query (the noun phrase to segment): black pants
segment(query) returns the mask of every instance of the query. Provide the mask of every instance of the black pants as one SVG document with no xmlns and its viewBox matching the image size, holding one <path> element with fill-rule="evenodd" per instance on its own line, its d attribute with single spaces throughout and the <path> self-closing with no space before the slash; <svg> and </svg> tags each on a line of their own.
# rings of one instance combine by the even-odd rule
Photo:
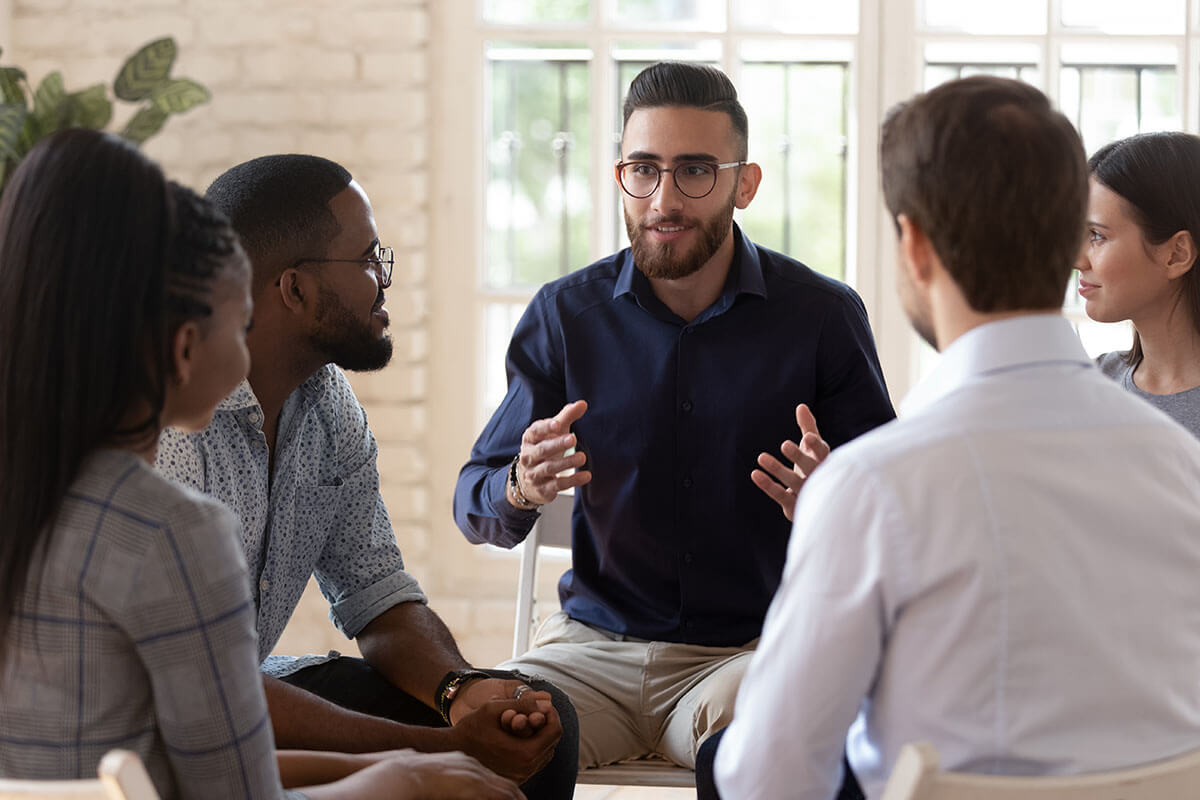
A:
<svg viewBox="0 0 1200 800">
<path fill-rule="evenodd" d="M 343 656 L 318 665 L 299 670 L 281 680 L 310 692 L 347 709 L 407 724 L 444 728 L 445 723 L 436 711 L 392 684 L 361 659 Z M 546 681 L 530 680 L 529 684 L 533 689 L 549 692 L 562 725 L 562 735 L 551 762 L 521 787 L 529 800 L 565 800 L 573 796 L 578 768 L 578 720 L 574 708 L 564 692 Z M 510 678 L 512 673 L 484 669 L 497 677 Z"/>
<path fill-rule="evenodd" d="M 720 796 L 716 787 L 714 777 L 714 761 L 724 730 L 720 730 L 703 742 L 697 753 L 696 764 L 696 784 L 698 800 L 720 800 Z M 844 761 L 844 780 L 836 800 L 865 800 L 864 795 L 848 763 Z"/>
</svg>

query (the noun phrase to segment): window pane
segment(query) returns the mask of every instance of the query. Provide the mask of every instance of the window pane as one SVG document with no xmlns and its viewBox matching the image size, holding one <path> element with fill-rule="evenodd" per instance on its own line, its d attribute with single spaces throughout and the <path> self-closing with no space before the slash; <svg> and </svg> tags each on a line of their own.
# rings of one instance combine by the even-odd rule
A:
<svg viewBox="0 0 1200 800">
<path fill-rule="evenodd" d="M 927 45 L 925 51 L 924 89 L 928 90 L 947 81 L 972 75 L 984 74 L 1021 80 L 1039 86 L 1041 73 L 1039 66 L 1040 50 L 1037 46 L 1018 43 L 986 43 L 944 42 Z"/>
<path fill-rule="evenodd" d="M 698 29 L 719 30 L 724 28 L 725 0 L 615 0 L 615 22 L 631 27 L 665 28 L 694 30 Z"/>
<path fill-rule="evenodd" d="M 490 113 L 487 154 L 489 173 L 485 203 L 488 232 L 485 248 L 485 284 L 493 287 L 536 286 L 587 262 L 591 205 L 589 159 L 592 145 L 589 138 L 588 75 L 588 50 L 560 48 L 532 49 L 493 47 L 489 52 Z"/>
<path fill-rule="evenodd" d="M 1186 26 L 1186 5 L 1184 0 L 1100 0 L 1062 0 L 1062 21 L 1064 26 L 1086 28 L 1112 34 L 1127 34 L 1184 33 Z"/>
<path fill-rule="evenodd" d="M 1009 0 L 1003 3 L 992 0 L 924 0 L 924 25 L 933 28 L 980 34 L 1041 34 L 1046 32 L 1047 12 L 1046 0 Z"/>
<path fill-rule="evenodd" d="M 740 0 L 735 6 L 738 22 L 745 27 L 759 28 L 791 33 L 854 34 L 858 32 L 858 2 L 830 2 L 826 0 Z"/>
<path fill-rule="evenodd" d="M 484 18 L 489 22 L 498 24 L 559 23 L 585 23 L 590 17 L 590 0 L 484 0 L 483 9 Z"/>
<path fill-rule="evenodd" d="M 747 62 L 742 68 L 740 95 L 751 123 L 750 159 L 762 165 L 764 176 L 755 200 L 739 218 L 744 229 L 755 242 L 790 255 L 826 274 L 843 280 L 845 273 L 846 200 L 846 159 L 848 64 L 842 63 Z"/>
<path fill-rule="evenodd" d="M 486 421 L 500 405 L 507 391 L 507 381 L 505 359 L 507 349 L 513 330 L 525 308 L 525 304 L 503 303 L 489 303 L 486 307 L 484 318 L 484 341 L 483 356 L 484 378 L 482 420 Z"/>
</svg>

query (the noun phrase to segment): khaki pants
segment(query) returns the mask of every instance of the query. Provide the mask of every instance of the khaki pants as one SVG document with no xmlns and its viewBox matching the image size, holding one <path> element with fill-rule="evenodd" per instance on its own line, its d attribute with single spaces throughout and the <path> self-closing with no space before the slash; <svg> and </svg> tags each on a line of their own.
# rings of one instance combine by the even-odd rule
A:
<svg viewBox="0 0 1200 800">
<path fill-rule="evenodd" d="M 680 765 L 693 768 L 699 743 L 731 722 L 737 690 L 757 640 L 740 647 L 711 647 L 641 640 L 598 629 L 571 619 L 561 610 L 540 625 L 531 651 L 498 667 L 517 670 L 546 679 L 564 691 L 575 706 L 580 722 L 579 767 L 584 768 L 657 753 Z"/>
</svg>

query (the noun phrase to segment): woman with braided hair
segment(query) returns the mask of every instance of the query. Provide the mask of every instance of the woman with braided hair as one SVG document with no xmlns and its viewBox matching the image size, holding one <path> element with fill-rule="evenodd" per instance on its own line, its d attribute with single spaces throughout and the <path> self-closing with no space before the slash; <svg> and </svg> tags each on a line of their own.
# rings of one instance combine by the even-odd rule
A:
<svg viewBox="0 0 1200 800">
<path fill-rule="evenodd" d="M 90 778 L 104 752 L 117 747 L 138 753 L 163 798 L 279 798 L 287 786 L 309 785 L 293 797 L 521 797 L 518 789 L 461 753 L 426 755 L 409 751 L 363 755 L 276 753 L 257 663 L 254 611 L 236 517 L 220 503 L 172 482 L 152 469 L 159 433 L 167 425 L 196 430 L 207 425 L 217 404 L 246 376 L 250 362 L 244 338 L 251 321 L 248 262 L 227 220 L 206 200 L 165 178 L 160 169 L 132 146 L 110 135 L 83 129 L 59 132 L 40 143 L 22 161 L 0 199 L 0 643 L 0 776 L 39 779 Z"/>
</svg>

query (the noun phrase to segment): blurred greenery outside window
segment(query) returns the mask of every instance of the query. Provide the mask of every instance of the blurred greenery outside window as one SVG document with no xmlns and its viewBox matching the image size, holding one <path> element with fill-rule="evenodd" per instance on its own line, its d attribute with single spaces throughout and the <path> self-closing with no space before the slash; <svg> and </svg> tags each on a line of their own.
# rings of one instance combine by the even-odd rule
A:
<svg viewBox="0 0 1200 800">
<path fill-rule="evenodd" d="M 944 81 L 973 74 L 992 74 L 1026 81 L 1048 92 L 1058 107 L 1077 128 L 1089 155 L 1106 143 L 1141 132 L 1184 128 L 1185 121 L 1181 103 L 1180 68 L 1197 32 L 1189 24 L 1186 0 L 1147 0 L 1137 3 L 1106 0 L 1060 0 L 1056 8 L 1043 0 L 1019 0 L 976 11 L 975 3 L 956 0 L 924 0 L 924 17 L 917 29 L 925 34 L 923 88 L 928 89 Z M 1102 324 L 1087 319 L 1074 273 L 1064 300 L 1064 310 L 1090 354 L 1127 349 L 1132 336 L 1128 323 Z M 927 347 L 920 356 L 922 373 L 936 361 L 936 354 Z"/>
<path fill-rule="evenodd" d="M 611 164 L 619 158 L 623 101 L 630 82 L 645 67 L 659 60 L 689 60 L 731 68 L 750 121 L 750 158 L 763 166 L 764 178 L 755 201 L 736 218 L 753 242 L 790 254 L 820 271 L 843 280 L 847 272 L 847 149 L 851 57 L 858 24 L 857 5 L 793 0 L 654 0 L 482 0 L 483 26 L 494 34 L 485 41 L 485 236 L 482 253 L 484 406 L 493 410 L 505 392 L 504 355 L 512 330 L 528 298 L 541 285 L 628 245 L 619 190 L 612 178 Z M 594 94 L 596 86 L 612 87 L 606 101 Z M 610 33 L 598 42 L 594 32 L 598 24 Z M 834 41 L 814 41 L 813 34 L 829 34 Z M 790 33 L 802 34 L 804 42 L 788 42 Z"/>
<path fill-rule="evenodd" d="M 864 154 L 853 149 L 854 81 L 862 15 L 880 15 L 887 0 L 834 2 L 811 0 L 480 0 L 481 29 L 485 37 L 486 159 L 485 230 L 481 284 L 484 307 L 485 405 L 490 412 L 504 394 L 503 356 L 513 324 L 536 287 L 627 245 L 619 192 L 610 167 L 619 154 L 621 106 L 630 81 L 643 67 L 660 59 L 685 59 L 719 65 L 733 76 L 750 121 L 750 158 L 762 165 L 765 176 L 755 201 L 736 218 L 751 239 L 840 279 L 853 278 L 859 265 L 845 263 L 853 252 L 851 177 Z M 1008 0 L 909 0 L 916 46 L 881 47 L 882 52 L 917 52 L 920 64 L 913 91 L 972 74 L 993 74 L 1026 81 L 1046 91 L 1080 131 L 1088 154 L 1108 141 L 1142 131 L 1194 126 L 1200 82 L 1200 36 L 1193 18 L 1200 18 L 1200 0 Z M 1090 323 L 1072 285 L 1064 305 L 1091 353 L 1128 346 L 1129 328 Z"/>
</svg>

